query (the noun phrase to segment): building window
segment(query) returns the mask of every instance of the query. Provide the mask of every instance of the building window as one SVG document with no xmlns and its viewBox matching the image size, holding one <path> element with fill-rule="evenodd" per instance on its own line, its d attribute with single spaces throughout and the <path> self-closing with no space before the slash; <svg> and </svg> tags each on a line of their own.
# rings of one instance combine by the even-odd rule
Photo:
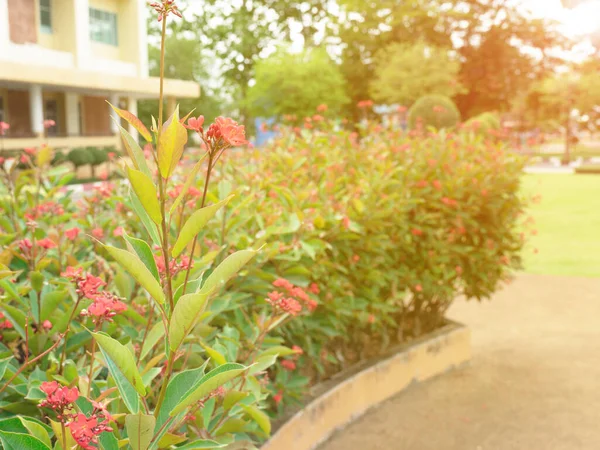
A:
<svg viewBox="0 0 600 450">
<path fill-rule="evenodd" d="M 40 30 L 45 33 L 52 33 L 52 25 L 51 0 L 39 0 L 40 25 Z"/>
<path fill-rule="evenodd" d="M 94 8 L 89 8 L 90 28 L 90 39 L 93 41 L 116 46 L 118 45 L 117 28 L 117 15 L 114 13 Z"/>
<path fill-rule="evenodd" d="M 48 136 L 56 136 L 58 129 L 58 105 L 56 99 L 49 99 L 45 101 L 44 120 L 50 120 L 54 121 L 54 125 L 48 128 L 47 127 L 47 132 Z"/>
</svg>

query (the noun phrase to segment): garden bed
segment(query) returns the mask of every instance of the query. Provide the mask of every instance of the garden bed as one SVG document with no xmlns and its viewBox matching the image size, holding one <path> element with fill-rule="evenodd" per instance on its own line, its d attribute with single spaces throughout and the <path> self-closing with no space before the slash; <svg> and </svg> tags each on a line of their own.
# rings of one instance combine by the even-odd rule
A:
<svg viewBox="0 0 600 450">
<path fill-rule="evenodd" d="M 448 321 L 444 326 L 409 343 L 399 345 L 377 358 L 358 364 L 339 374 L 328 381 L 313 387 L 307 406 L 282 423 L 269 441 L 262 446 L 261 450 L 305 450 L 314 449 L 334 433 L 362 415 L 369 409 L 399 393 L 415 382 L 422 382 L 467 362 L 470 358 L 470 332 L 464 325 Z"/>
</svg>

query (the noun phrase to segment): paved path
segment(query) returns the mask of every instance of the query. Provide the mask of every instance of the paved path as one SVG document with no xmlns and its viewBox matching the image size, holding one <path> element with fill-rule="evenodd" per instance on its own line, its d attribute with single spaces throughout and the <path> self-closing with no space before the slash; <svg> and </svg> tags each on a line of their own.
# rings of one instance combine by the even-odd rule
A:
<svg viewBox="0 0 600 450">
<path fill-rule="evenodd" d="M 473 358 L 469 366 L 413 387 L 371 411 L 325 444 L 321 450 L 547 450 L 600 449 L 600 279 L 523 275 L 496 295 L 493 301 L 480 304 L 473 302 L 457 302 L 450 311 L 450 317 L 467 324 L 472 330 Z"/>
</svg>

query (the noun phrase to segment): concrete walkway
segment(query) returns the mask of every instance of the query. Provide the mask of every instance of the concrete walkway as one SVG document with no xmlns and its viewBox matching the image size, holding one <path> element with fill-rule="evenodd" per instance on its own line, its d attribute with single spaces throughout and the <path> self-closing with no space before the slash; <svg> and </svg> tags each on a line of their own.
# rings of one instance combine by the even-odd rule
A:
<svg viewBox="0 0 600 450">
<path fill-rule="evenodd" d="M 600 279 L 521 275 L 517 280 L 496 295 L 492 301 L 481 304 L 461 301 L 452 307 L 449 317 L 469 325 L 472 331 L 473 358 L 469 366 L 444 375 L 420 385 L 416 385 L 371 411 L 331 439 L 320 450 L 549 450 L 600 449 Z"/>
</svg>

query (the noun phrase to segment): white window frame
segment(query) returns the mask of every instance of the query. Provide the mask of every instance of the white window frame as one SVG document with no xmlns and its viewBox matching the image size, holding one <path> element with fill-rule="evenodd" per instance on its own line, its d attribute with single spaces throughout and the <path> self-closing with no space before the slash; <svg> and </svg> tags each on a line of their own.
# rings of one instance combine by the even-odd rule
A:
<svg viewBox="0 0 600 450">
<path fill-rule="evenodd" d="M 89 7 L 89 9 L 90 41 L 113 46 L 118 46 L 118 17 L 116 13 L 92 7 Z"/>
</svg>

